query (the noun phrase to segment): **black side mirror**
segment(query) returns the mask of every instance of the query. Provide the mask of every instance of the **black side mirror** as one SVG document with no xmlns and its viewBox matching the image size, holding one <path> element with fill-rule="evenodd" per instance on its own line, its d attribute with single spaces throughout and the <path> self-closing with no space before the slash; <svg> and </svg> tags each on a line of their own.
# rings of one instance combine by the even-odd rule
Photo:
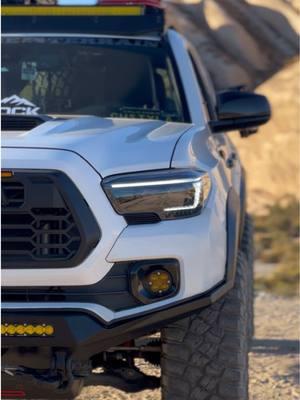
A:
<svg viewBox="0 0 300 400">
<path fill-rule="evenodd" d="M 239 90 L 225 91 L 217 94 L 217 112 L 218 120 L 209 122 L 212 132 L 219 133 L 228 131 L 239 130 L 245 132 L 253 133 L 258 130 L 248 128 L 255 128 L 268 122 L 271 116 L 271 108 L 269 102 L 265 96 L 252 93 L 238 91 Z"/>
</svg>

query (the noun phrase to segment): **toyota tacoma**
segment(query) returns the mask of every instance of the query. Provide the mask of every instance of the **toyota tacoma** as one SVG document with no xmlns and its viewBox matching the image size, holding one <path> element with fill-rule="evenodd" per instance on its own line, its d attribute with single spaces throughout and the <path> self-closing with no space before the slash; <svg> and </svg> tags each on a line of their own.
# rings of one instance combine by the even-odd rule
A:
<svg viewBox="0 0 300 400">
<path fill-rule="evenodd" d="M 2 10 L 2 185 L 2 398 L 53 399 L 72 399 L 78 395 L 91 374 L 97 370 L 98 384 L 114 386 L 129 391 L 161 387 L 163 400 L 246 400 L 248 396 L 248 348 L 253 332 L 253 248 L 251 219 L 247 213 L 245 173 L 237 152 L 226 132 L 237 131 L 245 138 L 270 119 L 270 107 L 266 98 L 238 87 L 216 92 L 199 54 L 189 42 L 173 29 L 164 26 L 164 13 L 158 0 L 106 0 L 97 5 L 73 6 L 63 1 L 55 5 L 39 5 L 34 2 L 5 0 Z M 161 367 L 161 377 L 151 376 L 141 369 L 139 359 Z"/>
</svg>

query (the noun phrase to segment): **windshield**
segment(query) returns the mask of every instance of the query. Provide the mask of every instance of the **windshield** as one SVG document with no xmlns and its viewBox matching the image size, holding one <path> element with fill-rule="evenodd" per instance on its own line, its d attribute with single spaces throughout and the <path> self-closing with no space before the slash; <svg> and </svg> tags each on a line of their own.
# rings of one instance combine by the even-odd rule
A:
<svg viewBox="0 0 300 400">
<path fill-rule="evenodd" d="M 141 118 L 185 122 L 183 110 L 172 62 L 166 45 L 155 41 L 131 39 L 56 37 L 4 37 L 2 48 L 2 95 L 1 108 L 2 114 L 11 114 L 94 115 L 102 117 Z"/>
</svg>

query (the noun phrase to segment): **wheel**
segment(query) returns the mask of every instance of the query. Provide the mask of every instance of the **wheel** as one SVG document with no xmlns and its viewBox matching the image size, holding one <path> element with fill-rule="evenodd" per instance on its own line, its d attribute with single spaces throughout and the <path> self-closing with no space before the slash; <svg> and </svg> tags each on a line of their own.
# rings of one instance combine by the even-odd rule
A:
<svg viewBox="0 0 300 400">
<path fill-rule="evenodd" d="M 248 349 L 247 330 L 248 308 L 247 303 L 248 267 L 245 255 L 239 251 L 235 286 L 227 295 L 214 304 L 184 319 L 178 321 L 163 329 L 162 334 L 162 359 L 161 363 L 162 377 L 162 400 L 248 400 Z"/>
<path fill-rule="evenodd" d="M 248 311 L 249 315 L 248 323 L 248 338 L 250 344 L 255 332 L 254 319 L 254 242 L 253 238 L 254 232 L 252 217 L 248 214 L 246 214 L 245 219 L 243 234 L 241 242 L 241 250 L 245 255 L 247 259 L 248 265 L 248 278 L 249 286 L 248 284 L 249 294 L 249 301 L 248 303 L 249 307 Z"/>
</svg>

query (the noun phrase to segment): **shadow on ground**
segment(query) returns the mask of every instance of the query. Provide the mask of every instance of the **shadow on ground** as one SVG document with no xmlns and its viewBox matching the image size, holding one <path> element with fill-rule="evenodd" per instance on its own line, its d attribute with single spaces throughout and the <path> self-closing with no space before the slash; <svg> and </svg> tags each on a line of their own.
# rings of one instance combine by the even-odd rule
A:
<svg viewBox="0 0 300 400">
<path fill-rule="evenodd" d="M 299 354 L 299 340 L 275 339 L 253 339 L 251 351 L 254 353 L 260 353 L 267 354 L 272 353 L 275 355 L 286 355 L 292 353 Z"/>
</svg>

